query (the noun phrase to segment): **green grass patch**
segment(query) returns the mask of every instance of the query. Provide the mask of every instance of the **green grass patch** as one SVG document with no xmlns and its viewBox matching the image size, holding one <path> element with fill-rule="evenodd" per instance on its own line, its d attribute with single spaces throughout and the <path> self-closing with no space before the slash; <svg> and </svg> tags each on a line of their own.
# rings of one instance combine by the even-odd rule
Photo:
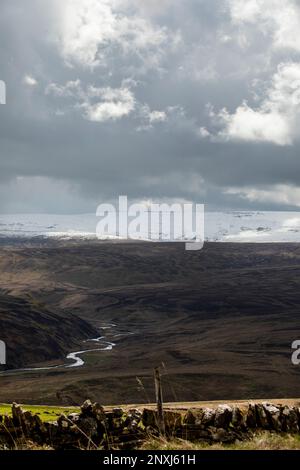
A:
<svg viewBox="0 0 300 470">
<path fill-rule="evenodd" d="M 43 421 L 53 421 L 57 420 L 58 416 L 63 413 L 68 414 L 75 412 L 79 412 L 81 408 L 77 407 L 63 407 L 31 405 L 21 405 L 24 410 L 32 412 L 33 414 L 37 414 Z M 6 415 L 11 416 L 11 405 L 5 404 L 0 404 L 0 415 Z"/>
</svg>

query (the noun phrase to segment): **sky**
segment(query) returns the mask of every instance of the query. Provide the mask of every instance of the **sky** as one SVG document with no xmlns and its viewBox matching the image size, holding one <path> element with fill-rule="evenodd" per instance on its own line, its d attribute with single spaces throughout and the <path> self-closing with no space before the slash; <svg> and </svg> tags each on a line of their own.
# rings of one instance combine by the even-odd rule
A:
<svg viewBox="0 0 300 470">
<path fill-rule="evenodd" d="M 48 0 L 0 0 L 0 79 L 6 84 L 6 104 L 0 104 L 0 213 L 94 213 L 98 204 L 117 199 L 119 195 L 127 195 L 131 200 L 188 201 L 206 204 L 208 210 L 298 210 L 300 204 L 300 4 L 295 0 Z"/>
</svg>

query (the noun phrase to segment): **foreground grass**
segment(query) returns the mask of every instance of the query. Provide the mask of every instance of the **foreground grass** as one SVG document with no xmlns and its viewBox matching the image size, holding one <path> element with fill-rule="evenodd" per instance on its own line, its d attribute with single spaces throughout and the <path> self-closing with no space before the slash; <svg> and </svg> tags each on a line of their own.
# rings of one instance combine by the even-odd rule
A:
<svg viewBox="0 0 300 470">
<path fill-rule="evenodd" d="M 45 406 L 23 405 L 21 406 L 24 410 L 32 412 L 33 414 L 37 414 L 43 421 L 53 421 L 57 420 L 58 416 L 63 413 L 67 414 L 75 412 L 79 412 L 80 409 L 77 407 L 63 407 Z M 6 415 L 11 416 L 11 405 L 5 404 L 0 404 L 0 415 Z"/>
<path fill-rule="evenodd" d="M 216 444 L 210 445 L 203 443 L 194 443 L 179 439 L 168 440 L 160 439 L 155 439 L 147 441 L 142 448 L 144 450 L 233 450 L 292 450 L 300 450 L 300 435 L 279 434 L 268 432 L 262 432 L 256 434 L 251 440 L 228 445 L 224 444 Z"/>
<path fill-rule="evenodd" d="M 256 450 L 261 451 L 274 450 L 300 450 L 300 436 L 285 434 L 278 434 L 265 431 L 256 434 L 251 440 L 228 445 L 216 444 L 211 445 L 204 443 L 197 442 L 193 443 L 192 442 L 179 439 L 173 439 L 169 440 L 163 439 L 150 439 L 138 450 L 151 450 L 156 451 L 161 450 L 166 451 L 175 450 L 182 451 L 180 450 L 199 451 L 212 450 L 221 451 L 225 450 L 234 451 L 247 451 Z M 44 451 L 53 450 L 53 448 L 47 445 L 39 446 L 35 443 L 29 440 L 21 439 L 15 442 L 15 450 Z M 0 447 L 0 450 L 5 450 Z M 91 450 L 90 448 L 85 450 Z"/>
</svg>

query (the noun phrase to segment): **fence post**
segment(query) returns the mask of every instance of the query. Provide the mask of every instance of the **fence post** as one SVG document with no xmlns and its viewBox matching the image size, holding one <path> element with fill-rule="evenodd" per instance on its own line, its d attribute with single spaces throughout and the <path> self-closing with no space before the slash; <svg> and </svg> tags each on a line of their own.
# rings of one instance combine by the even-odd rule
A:
<svg viewBox="0 0 300 470">
<path fill-rule="evenodd" d="M 0 365 L 6 365 L 6 345 L 4 341 L 0 340 Z"/>
<path fill-rule="evenodd" d="M 163 397 L 162 392 L 161 377 L 159 368 L 155 368 L 154 372 L 155 388 L 156 399 L 157 407 L 157 423 L 160 434 L 164 436 L 165 434 L 165 426 L 163 408 Z"/>
</svg>

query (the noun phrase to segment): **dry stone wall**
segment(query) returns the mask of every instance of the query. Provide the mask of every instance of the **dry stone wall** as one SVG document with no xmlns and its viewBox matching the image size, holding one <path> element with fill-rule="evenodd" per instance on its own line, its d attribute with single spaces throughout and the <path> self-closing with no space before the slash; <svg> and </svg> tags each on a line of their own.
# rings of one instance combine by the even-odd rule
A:
<svg viewBox="0 0 300 470">
<path fill-rule="evenodd" d="M 58 450 L 65 449 L 92 449 L 96 448 L 111 449 L 126 449 L 137 448 L 147 439 L 151 436 L 159 436 L 156 411 L 152 409 L 132 409 L 125 411 L 120 408 L 116 408 L 111 411 L 107 411 L 100 405 L 87 400 L 82 406 L 80 412 L 67 415 L 61 415 L 56 422 L 43 422 L 39 416 L 23 410 L 21 406 L 16 404 L 12 404 L 12 416 L 0 416 L 0 448 L 17 448 L 17 442 L 21 440 L 29 440 L 39 445 L 46 445 Z M 268 403 L 251 403 L 246 407 L 232 407 L 226 404 L 220 405 L 215 409 L 210 408 L 190 409 L 185 412 L 173 411 L 164 411 L 166 437 L 176 437 L 193 441 L 232 443 L 238 440 L 250 439 L 256 430 L 267 430 L 280 433 L 298 434 L 300 427 L 300 408 L 296 406 L 275 405 Z"/>
</svg>

